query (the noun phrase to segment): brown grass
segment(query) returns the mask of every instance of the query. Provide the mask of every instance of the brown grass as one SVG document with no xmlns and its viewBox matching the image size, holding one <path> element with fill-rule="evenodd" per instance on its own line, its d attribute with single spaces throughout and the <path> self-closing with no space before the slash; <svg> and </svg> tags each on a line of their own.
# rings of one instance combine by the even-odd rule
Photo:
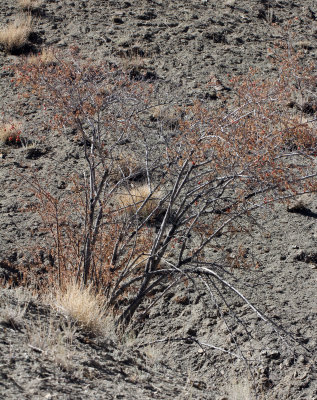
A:
<svg viewBox="0 0 317 400">
<path fill-rule="evenodd" d="M 140 52 L 143 46 L 142 43 L 132 43 L 134 40 L 129 37 L 125 36 L 121 38 L 121 39 L 118 45 L 123 47 L 127 43 L 131 42 L 129 48 L 124 50 L 119 51 L 119 55 L 121 58 L 121 65 L 124 71 L 131 71 L 132 69 L 139 72 L 145 69 L 149 61 L 149 58 L 145 57 L 145 55 Z"/>
<path fill-rule="evenodd" d="M 150 117 L 154 120 L 159 121 L 165 126 L 171 128 L 176 127 L 181 119 L 182 115 L 182 113 L 179 107 L 178 106 L 174 106 L 158 105 L 159 106 L 152 107 L 150 111 Z"/>
<path fill-rule="evenodd" d="M 7 302 L 2 305 L 2 300 L 0 297 L 0 324 L 10 327 L 14 329 L 19 329 L 25 325 L 25 314 L 32 297 L 29 293 L 22 288 L 19 288 L 11 292 L 14 297 L 15 302 Z"/>
<path fill-rule="evenodd" d="M 130 188 L 120 192 L 117 197 L 117 201 L 120 207 L 124 208 L 129 214 L 133 214 L 137 212 L 142 218 L 146 218 L 148 216 L 156 209 L 157 209 L 160 201 L 161 195 L 158 191 L 151 196 L 145 203 L 151 192 L 147 184 L 144 185 Z M 141 205 L 145 202 L 143 206 Z M 140 210 L 139 209 L 142 206 Z"/>
<path fill-rule="evenodd" d="M 142 165 L 138 159 L 135 154 L 126 152 L 121 152 L 116 158 L 114 162 L 114 166 L 111 172 L 111 177 L 114 181 L 118 181 L 121 179 L 129 177 L 138 177 L 144 173 L 144 168 L 142 168 Z"/>
<path fill-rule="evenodd" d="M 18 6 L 23 10 L 30 10 L 36 8 L 39 4 L 39 0 L 18 0 Z"/>
<path fill-rule="evenodd" d="M 48 49 L 44 49 L 38 54 L 33 54 L 27 57 L 28 64 L 29 63 L 35 65 L 45 64 L 46 65 L 54 64 L 56 62 L 56 58 L 53 50 L 49 48 Z"/>
<path fill-rule="evenodd" d="M 0 124 L 0 144 L 15 144 L 20 141 L 21 124 L 16 121 L 14 121 L 10 123 L 4 123 Z"/>
<path fill-rule="evenodd" d="M 29 36 L 32 30 L 32 19 L 31 15 L 19 15 L 14 21 L 10 23 L 5 27 L 0 30 L 0 43 L 4 46 L 7 51 L 11 51 L 15 49 L 18 49 L 24 46 L 27 42 Z"/>
<path fill-rule="evenodd" d="M 30 322 L 27 326 L 26 329 L 28 337 L 28 346 L 31 352 L 35 351 L 42 354 L 43 357 L 50 360 L 60 367 L 62 370 L 70 372 L 78 371 L 78 366 L 73 363 L 74 354 L 73 343 L 77 333 L 76 328 L 72 323 L 62 322 L 53 318 L 53 316 L 48 316 L 48 318 Z"/>
<path fill-rule="evenodd" d="M 82 287 L 75 282 L 70 282 L 64 290 L 59 290 L 55 293 L 56 303 L 59 308 L 68 316 L 78 323 L 80 327 L 96 335 L 101 334 L 104 329 L 106 315 L 105 308 L 102 296 L 94 292 L 92 285 Z"/>
</svg>

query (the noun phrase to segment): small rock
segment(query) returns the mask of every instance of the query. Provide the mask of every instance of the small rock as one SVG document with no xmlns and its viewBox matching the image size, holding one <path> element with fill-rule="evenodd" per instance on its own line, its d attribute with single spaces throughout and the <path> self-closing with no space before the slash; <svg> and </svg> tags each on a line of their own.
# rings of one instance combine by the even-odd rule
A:
<svg viewBox="0 0 317 400">
<path fill-rule="evenodd" d="M 193 327 L 188 327 L 185 331 L 188 336 L 192 337 L 196 337 L 197 335 L 197 329 L 196 329 Z"/>
<path fill-rule="evenodd" d="M 307 256 L 306 252 L 302 249 L 297 251 L 294 257 L 294 261 L 305 261 L 305 260 Z"/>
<path fill-rule="evenodd" d="M 64 189 L 66 188 L 66 184 L 63 180 L 59 180 L 61 181 L 58 181 L 57 188 L 60 189 Z"/>
<path fill-rule="evenodd" d="M 114 17 L 113 19 L 113 23 L 118 24 L 123 24 L 124 22 L 122 18 L 118 17 Z"/>
<path fill-rule="evenodd" d="M 291 213 L 299 213 L 307 211 L 309 211 L 311 207 L 314 202 L 316 196 L 312 193 L 307 193 L 290 200 L 290 201 L 287 208 L 287 211 Z"/>
<path fill-rule="evenodd" d="M 279 352 L 276 350 L 269 350 L 261 352 L 261 356 L 262 355 L 269 359 L 276 360 L 280 358 L 280 352 Z"/>
<path fill-rule="evenodd" d="M 294 359 L 292 358 L 287 358 L 286 360 L 285 358 L 284 364 L 283 362 L 284 366 L 289 367 L 293 365 L 294 363 Z M 281 368 L 283 367 L 281 364 Z"/>
<path fill-rule="evenodd" d="M 236 1 L 237 0 L 226 0 L 224 3 L 225 6 L 233 7 L 235 5 Z"/>
</svg>

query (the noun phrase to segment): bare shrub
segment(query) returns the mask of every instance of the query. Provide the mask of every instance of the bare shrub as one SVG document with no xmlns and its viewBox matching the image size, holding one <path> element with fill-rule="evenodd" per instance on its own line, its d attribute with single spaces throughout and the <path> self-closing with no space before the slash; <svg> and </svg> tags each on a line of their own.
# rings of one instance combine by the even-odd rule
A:
<svg viewBox="0 0 317 400">
<path fill-rule="evenodd" d="M 87 167 L 83 175 L 74 179 L 73 191 L 63 199 L 55 198 L 37 182 L 32 181 L 39 200 L 36 210 L 41 213 L 46 227 L 52 233 L 54 267 L 51 272 L 62 288 L 66 278 L 75 277 L 85 285 L 92 284 L 103 292 L 107 307 L 116 313 L 118 325 L 129 323 L 134 316 L 144 317 L 155 303 L 170 289 L 181 283 L 198 282 L 210 296 L 210 302 L 215 303 L 215 294 L 227 305 L 224 293 L 230 292 L 248 305 L 264 322 L 269 321 L 235 286 L 233 276 L 229 272 L 233 264 L 224 254 L 214 255 L 212 249 L 221 234 L 230 241 L 238 233 L 252 229 L 254 212 L 259 208 L 279 202 L 299 194 L 316 190 L 316 129 L 308 125 L 303 129 L 289 125 L 291 112 L 287 105 L 291 99 L 305 98 L 304 92 L 316 83 L 310 67 L 302 68 L 297 57 L 290 56 L 288 50 L 288 56 L 281 60 L 278 80 L 255 80 L 252 71 L 248 76 L 231 80 L 236 101 L 230 110 L 212 108 L 199 101 L 183 109 L 178 125 L 178 134 L 166 134 L 163 144 L 154 133 L 151 138 L 139 115 L 148 111 L 151 95 L 151 86 L 130 80 L 129 76 L 104 64 L 95 65 L 90 61 L 81 61 L 75 53 L 70 57 L 60 57 L 61 63 L 51 66 L 23 64 L 17 67 L 17 82 L 30 85 L 38 95 L 38 102 L 46 102 L 50 116 L 62 133 L 65 125 L 75 127 L 84 145 L 84 155 Z M 115 182 L 111 179 L 115 156 L 126 142 L 140 143 L 141 158 L 147 184 L 143 187 L 127 186 L 127 176 Z M 137 262 L 140 253 L 146 255 L 146 261 Z M 140 312 L 140 304 L 147 302 L 146 311 Z M 154 210 L 164 210 L 157 219 Z M 118 194 L 122 205 L 118 206 Z"/>
<path fill-rule="evenodd" d="M 0 30 L 0 43 L 5 47 L 6 51 L 10 52 L 14 50 L 22 48 L 26 44 L 29 37 L 32 31 L 32 19 L 31 15 L 21 15 L 16 17 L 14 21 L 10 23 L 5 27 Z"/>
</svg>

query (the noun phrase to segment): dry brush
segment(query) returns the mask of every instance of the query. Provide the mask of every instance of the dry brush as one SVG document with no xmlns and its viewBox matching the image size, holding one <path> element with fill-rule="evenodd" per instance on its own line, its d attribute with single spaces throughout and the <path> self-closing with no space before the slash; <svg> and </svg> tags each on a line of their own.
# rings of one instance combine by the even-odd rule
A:
<svg viewBox="0 0 317 400">
<path fill-rule="evenodd" d="M 231 80 L 235 99 L 229 109 L 215 109 L 199 101 L 183 108 L 177 132 L 150 132 L 145 122 L 145 116 L 151 109 L 153 87 L 144 82 L 134 81 L 118 69 L 105 64 L 82 60 L 74 53 L 66 55 L 56 55 L 55 63 L 40 62 L 19 64 L 16 68 L 17 83 L 30 86 L 40 103 L 44 103 L 52 126 L 64 134 L 66 125 L 75 128 L 79 139 L 83 142 L 86 169 L 79 175 L 74 174 L 72 192 L 62 199 L 55 198 L 34 179 L 32 183 L 39 201 L 36 207 L 53 239 L 51 246 L 52 259 L 51 280 L 62 287 L 74 277 L 84 285 L 94 285 L 97 291 L 102 291 L 108 308 L 114 310 L 119 325 L 126 324 L 139 313 L 140 305 L 147 300 L 146 313 L 168 290 L 182 282 L 201 282 L 213 300 L 213 292 L 221 288 L 228 289 L 245 302 L 265 321 L 265 316 L 250 303 L 230 280 L 228 260 L 225 256 L 216 260 L 209 251 L 221 234 L 230 238 L 253 224 L 253 212 L 264 206 L 285 200 L 298 194 L 316 190 L 316 128 L 307 122 L 294 119 L 294 109 L 289 106 L 292 99 L 296 104 L 306 96 L 306 90 L 317 83 L 310 67 L 302 68 L 297 56 L 290 54 L 279 63 L 279 74 L 276 80 L 254 79 L 252 71 L 247 77 Z M 128 143 L 139 143 L 138 161 L 118 175 L 118 153 L 133 154 Z"/>
</svg>

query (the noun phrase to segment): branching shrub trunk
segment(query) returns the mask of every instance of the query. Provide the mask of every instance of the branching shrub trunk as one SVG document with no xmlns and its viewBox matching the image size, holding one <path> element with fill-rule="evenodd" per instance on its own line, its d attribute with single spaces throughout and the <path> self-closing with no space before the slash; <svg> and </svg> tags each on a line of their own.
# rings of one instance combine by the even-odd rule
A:
<svg viewBox="0 0 317 400">
<path fill-rule="evenodd" d="M 98 290 L 102 288 L 109 306 L 116 308 L 119 323 L 128 324 L 145 299 L 152 295 L 148 309 L 169 289 L 183 280 L 204 278 L 204 284 L 212 291 L 212 281 L 216 281 L 236 294 L 265 319 L 225 277 L 225 270 L 228 265 L 225 256 L 221 265 L 213 259 L 209 250 L 220 235 L 233 236 L 253 223 L 252 214 L 258 208 L 284 200 L 301 193 L 315 191 L 316 127 L 303 119 L 289 107 L 290 101 L 297 102 L 304 98 L 306 89 L 317 84 L 310 68 L 301 68 L 297 58 L 290 56 L 282 61 L 278 78 L 274 81 L 256 80 L 251 76 L 231 80 L 236 99 L 229 110 L 214 109 L 199 101 L 183 109 L 184 118 L 180 120 L 178 133 L 163 132 L 164 144 L 154 132 L 150 133 L 144 121 L 146 112 L 150 107 L 152 88 L 144 83 L 131 81 L 125 74 L 106 65 L 83 61 L 75 54 L 65 58 L 57 56 L 54 64 L 35 63 L 19 65 L 16 69 L 17 82 L 30 86 L 40 102 L 44 101 L 53 126 L 63 134 L 65 125 L 73 127 L 84 144 L 84 155 L 87 167 L 81 176 L 74 177 L 73 193 L 61 200 L 53 198 L 39 183 L 34 183 L 41 205 L 43 218 L 50 228 L 55 242 L 55 255 L 60 285 L 74 275 L 85 284 L 92 281 Z M 131 141 L 139 144 L 140 160 L 120 166 L 120 153 L 129 154 Z"/>
</svg>

